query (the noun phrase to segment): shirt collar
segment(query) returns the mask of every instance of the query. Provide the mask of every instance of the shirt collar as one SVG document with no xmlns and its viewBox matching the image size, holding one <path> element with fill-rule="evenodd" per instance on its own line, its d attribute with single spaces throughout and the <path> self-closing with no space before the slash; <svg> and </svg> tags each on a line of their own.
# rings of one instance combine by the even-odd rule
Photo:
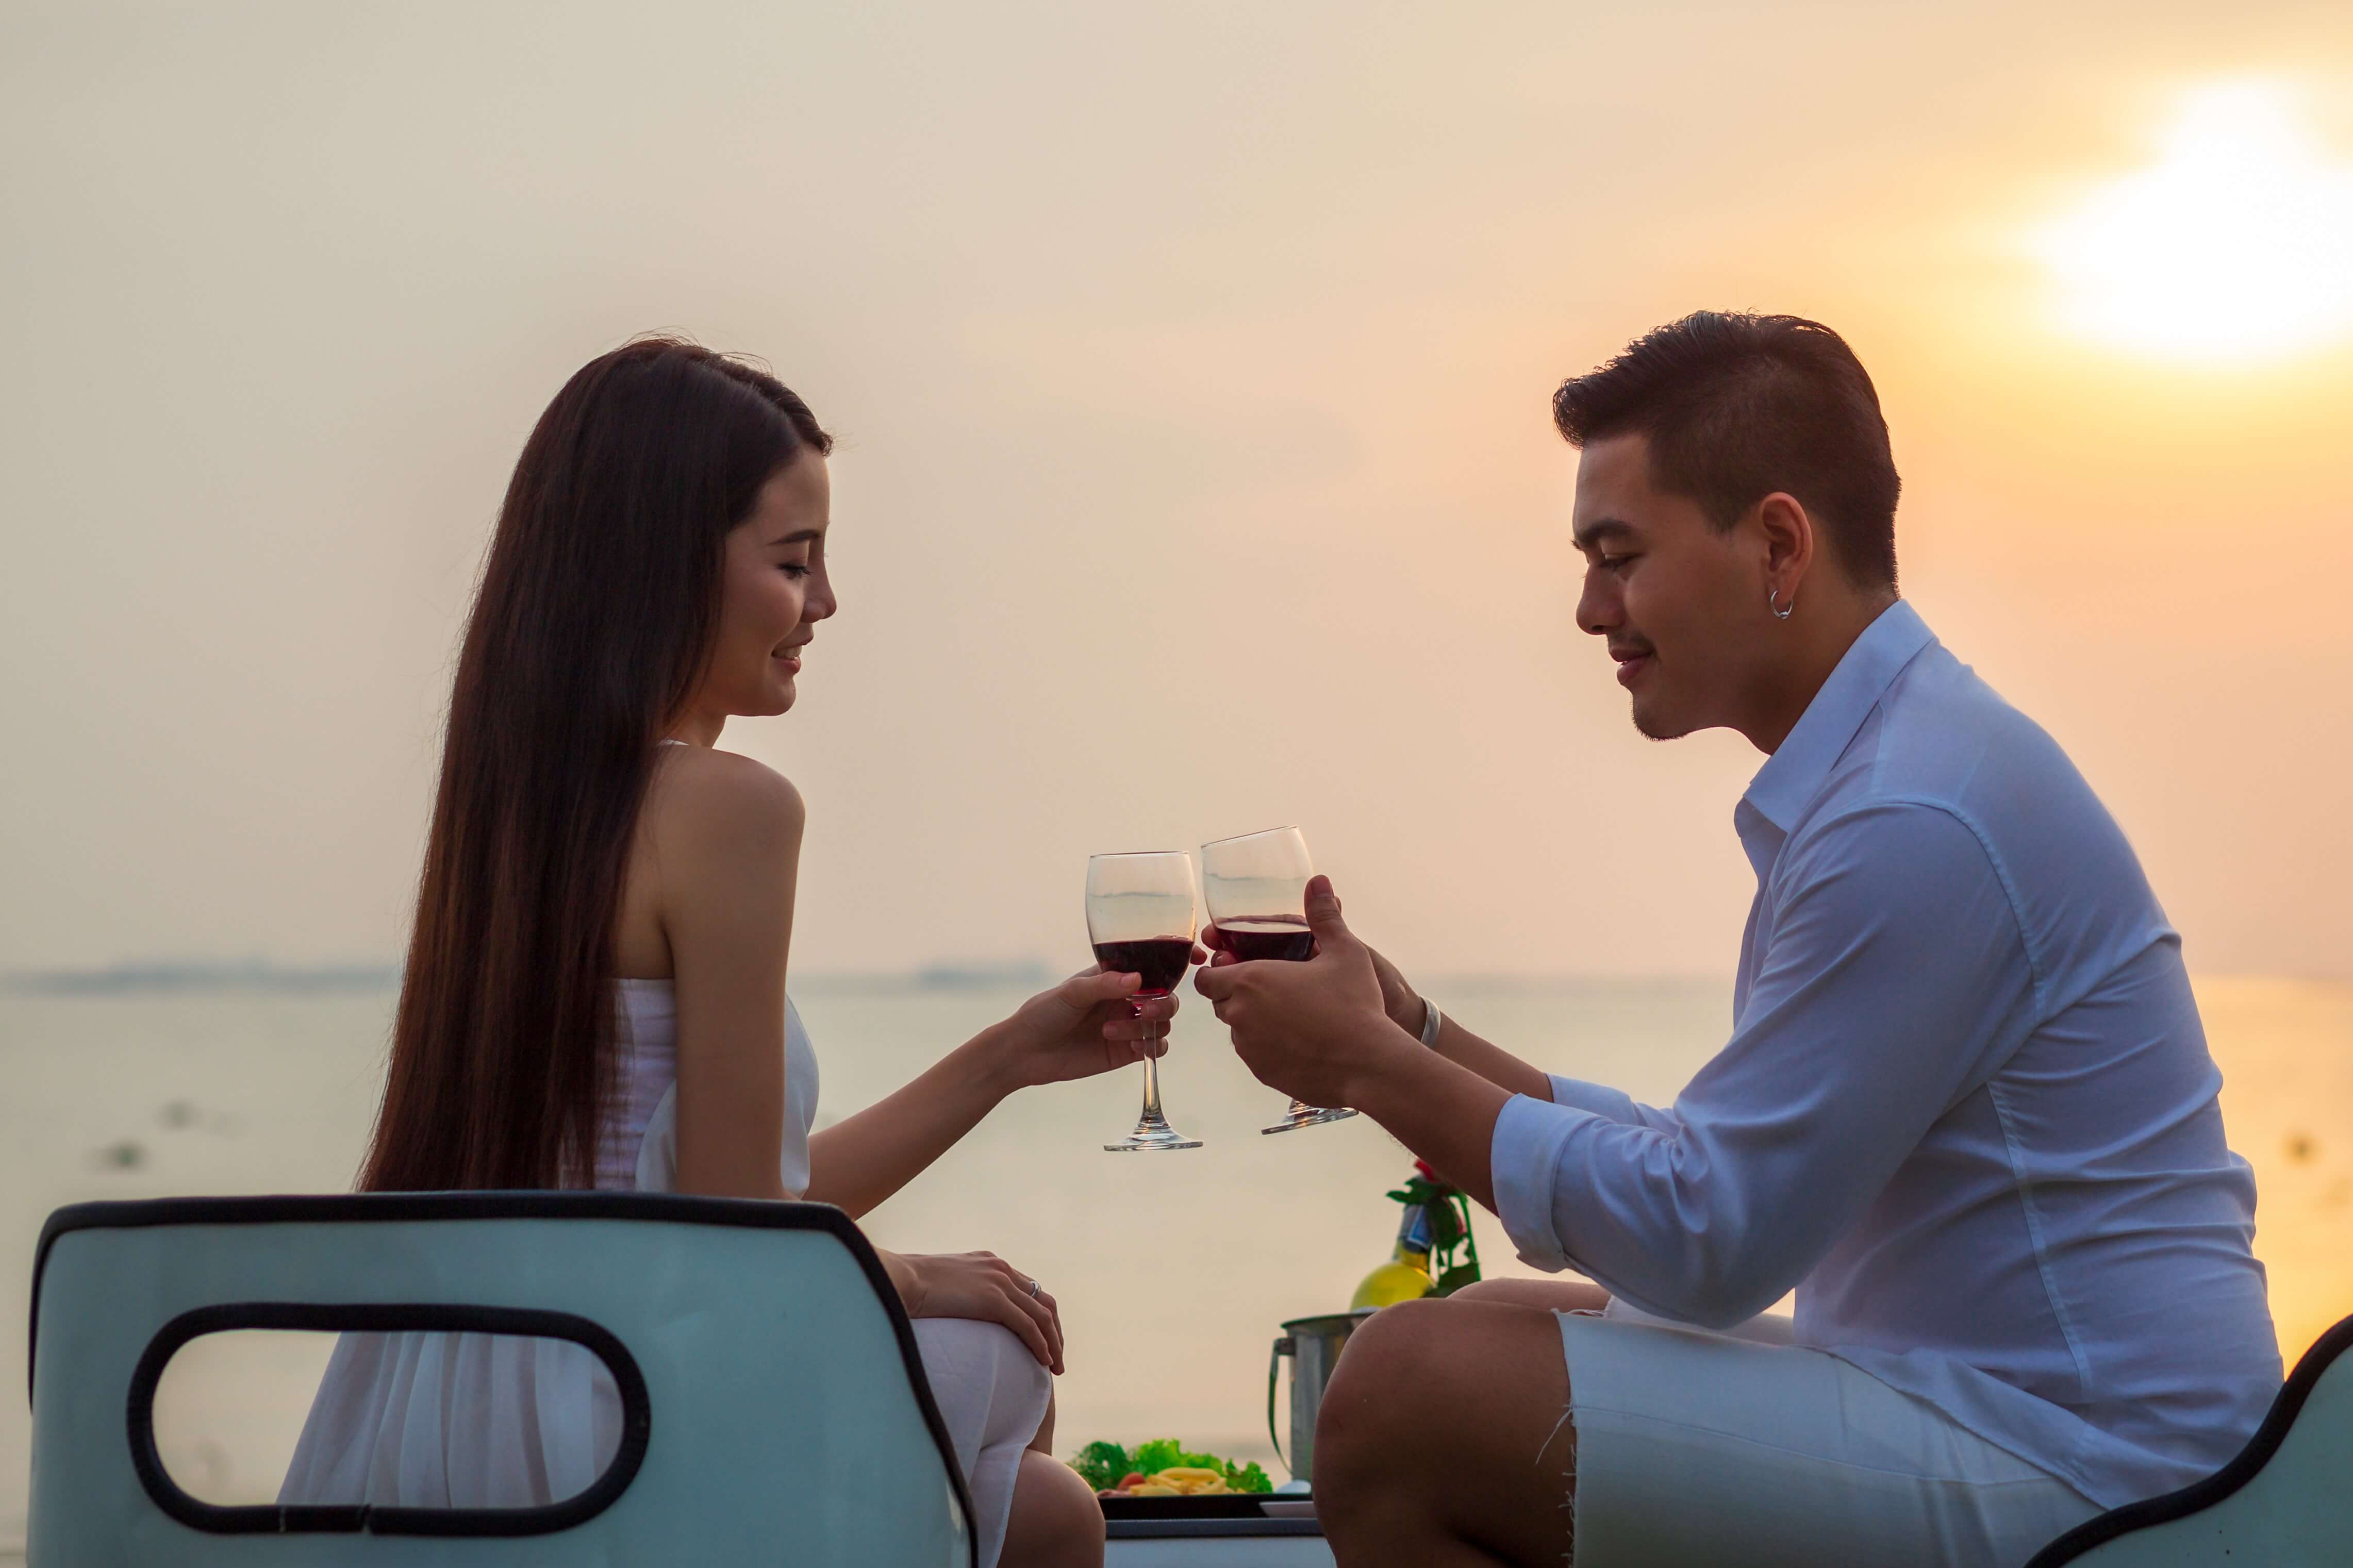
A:
<svg viewBox="0 0 2353 1568">
<path fill-rule="evenodd" d="M 1899 599 L 1876 617 L 1853 642 L 1785 740 L 1757 772 L 1742 800 L 1786 836 L 1824 781 L 1895 677 L 1923 649 L 1936 639 L 1909 603 Z"/>
</svg>

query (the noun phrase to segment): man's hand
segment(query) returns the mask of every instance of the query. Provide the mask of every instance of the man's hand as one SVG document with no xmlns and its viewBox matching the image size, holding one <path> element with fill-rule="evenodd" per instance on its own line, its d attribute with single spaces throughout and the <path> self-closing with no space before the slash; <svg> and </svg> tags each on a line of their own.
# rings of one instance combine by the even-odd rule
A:
<svg viewBox="0 0 2353 1568">
<path fill-rule="evenodd" d="M 1222 951 L 1216 963 L 1197 973 L 1196 986 L 1229 1030 L 1237 1054 L 1262 1083 L 1314 1105 L 1352 1106 L 1360 1083 L 1399 1052 L 1419 1052 L 1419 1043 L 1397 1024 L 1389 1003 L 1392 981 L 1401 1005 L 1412 1007 L 1419 1020 L 1419 1002 L 1396 971 L 1348 931 L 1329 879 L 1318 875 L 1308 885 L 1305 911 L 1316 939 L 1316 953 L 1306 962 L 1240 962 Z"/>
<path fill-rule="evenodd" d="M 1372 1118 L 1477 1202 L 1494 1206 L 1489 1156 L 1494 1123 L 1514 1089 L 1420 1045 L 1421 1002 L 1396 971 L 1348 931 L 1329 879 L 1318 876 L 1307 887 L 1306 915 L 1316 938 L 1316 953 L 1304 963 L 1238 961 L 1211 936 L 1207 945 L 1219 949 L 1211 965 L 1197 972 L 1196 985 L 1230 1031 L 1237 1053 L 1261 1082 L 1314 1105 L 1354 1108 Z M 1448 1022 L 1449 1040 L 1470 1045 L 1549 1092 L 1541 1075 Z"/>
<path fill-rule="evenodd" d="M 1419 1037 L 1426 1018 L 1425 1003 L 1395 964 L 1377 950 L 1366 945 L 1379 984 L 1383 1007 L 1387 1016 L 1407 1032 Z M 1214 924 L 1203 930 L 1199 942 L 1210 951 L 1209 963 L 1221 967 L 1240 962 L 1227 947 L 1222 934 Z"/>
</svg>

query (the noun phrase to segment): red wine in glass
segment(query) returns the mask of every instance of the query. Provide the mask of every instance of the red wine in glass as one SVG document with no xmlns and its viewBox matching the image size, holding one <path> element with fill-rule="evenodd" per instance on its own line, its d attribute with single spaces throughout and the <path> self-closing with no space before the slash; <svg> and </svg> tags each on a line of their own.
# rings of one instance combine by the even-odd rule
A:
<svg viewBox="0 0 2353 1568">
<path fill-rule="evenodd" d="M 1099 855 L 1090 858 L 1086 890 L 1086 911 L 1090 945 L 1104 971 L 1139 975 L 1140 990 L 1129 998 L 1130 1007 L 1140 1014 L 1146 999 L 1167 995 L 1181 980 L 1192 959 L 1196 924 L 1193 862 L 1181 851 Z M 1144 1102 L 1136 1128 L 1126 1139 L 1103 1146 L 1110 1152 L 1170 1151 L 1201 1147 L 1198 1141 L 1185 1138 L 1168 1124 L 1160 1102 L 1157 1058 L 1146 1054 L 1144 1059 Z"/>
<path fill-rule="evenodd" d="M 1194 942 L 1190 937 L 1158 937 L 1146 939 L 1101 942 L 1092 944 L 1094 957 L 1104 971 L 1137 973 L 1141 980 L 1137 998 L 1166 996 L 1180 983 L 1190 963 Z"/>
<path fill-rule="evenodd" d="M 1295 827 L 1282 827 L 1214 842 L 1202 847 L 1205 900 L 1224 947 L 1238 960 L 1303 962 L 1314 957 L 1316 943 L 1304 914 L 1304 897 L 1312 868 L 1303 837 Z M 1352 1109 L 1314 1107 L 1293 1098 L 1283 1119 L 1261 1131 L 1273 1134 L 1356 1116 Z"/>
<path fill-rule="evenodd" d="M 1300 962 L 1314 955 L 1314 937 L 1304 921 L 1272 919 L 1238 919 L 1218 922 L 1218 930 L 1226 949 L 1240 960 Z"/>
</svg>

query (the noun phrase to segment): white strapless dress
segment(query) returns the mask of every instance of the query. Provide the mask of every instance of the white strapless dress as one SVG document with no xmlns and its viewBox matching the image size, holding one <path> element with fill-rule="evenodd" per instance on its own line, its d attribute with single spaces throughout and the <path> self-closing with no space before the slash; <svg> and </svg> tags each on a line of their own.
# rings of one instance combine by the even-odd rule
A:
<svg viewBox="0 0 2353 1568">
<path fill-rule="evenodd" d="M 544 1505 L 585 1490 L 617 1452 L 620 1410 L 617 1391 L 593 1352 L 566 1341 L 470 1333 L 350 1334 L 339 1340 L 280 1491 L 280 1503 L 365 1503 L 378 1506 L 504 1508 Z M 1037 1434 L 1050 1399 L 1050 1376 L 1014 1334 L 995 1323 L 926 1317 L 913 1324 L 930 1384 L 973 1496 L 982 1568 L 993 1568 L 1002 1546 L 1019 1458 Z M 670 981 L 625 980 L 617 983 L 617 1097 L 598 1147 L 595 1184 L 598 1190 L 674 1191 L 676 1177 L 676 1002 Z M 817 1060 L 799 1015 L 786 1001 L 786 1107 L 781 1168 L 784 1188 L 797 1196 L 808 1185 L 808 1140 L 820 1085 Z"/>
</svg>

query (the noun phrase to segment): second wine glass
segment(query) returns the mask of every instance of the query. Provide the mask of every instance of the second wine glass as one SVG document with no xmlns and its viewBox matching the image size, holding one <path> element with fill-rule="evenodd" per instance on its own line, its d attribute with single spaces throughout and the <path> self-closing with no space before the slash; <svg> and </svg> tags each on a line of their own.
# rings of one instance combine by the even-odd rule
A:
<svg viewBox="0 0 2353 1568">
<path fill-rule="evenodd" d="M 1227 950 L 1241 960 L 1304 961 L 1312 956 L 1316 946 L 1304 912 L 1305 889 L 1314 872 L 1303 836 L 1296 827 L 1286 826 L 1216 841 L 1202 847 L 1203 886 L 1208 911 Z M 1286 1116 L 1260 1131 L 1270 1135 L 1356 1116 L 1355 1110 L 1317 1108 L 1293 1098 Z"/>
<path fill-rule="evenodd" d="M 1103 970 L 1138 974 L 1142 983 L 1134 999 L 1140 1014 L 1142 1001 L 1168 994 L 1182 979 L 1191 961 L 1196 928 L 1192 860 L 1183 851 L 1093 855 L 1090 859 L 1086 889 L 1086 914 L 1092 948 Z M 1152 1152 L 1199 1148 L 1200 1141 L 1185 1139 L 1169 1125 L 1160 1105 L 1156 1058 L 1145 1056 L 1145 1100 L 1137 1126 L 1124 1141 L 1104 1145 L 1106 1152 Z"/>
</svg>

